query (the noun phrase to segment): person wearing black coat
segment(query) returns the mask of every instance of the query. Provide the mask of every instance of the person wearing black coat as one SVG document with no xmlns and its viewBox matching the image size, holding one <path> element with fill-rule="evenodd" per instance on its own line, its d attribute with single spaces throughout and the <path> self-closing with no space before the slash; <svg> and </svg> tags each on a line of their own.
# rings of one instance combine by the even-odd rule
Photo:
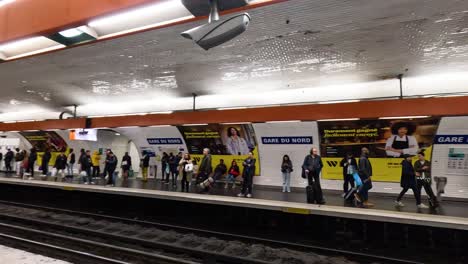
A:
<svg viewBox="0 0 468 264">
<path fill-rule="evenodd" d="M 355 185 L 354 183 L 353 174 L 353 173 L 357 171 L 358 166 L 356 161 L 352 153 L 348 153 L 340 162 L 340 166 L 343 167 L 343 179 L 344 181 L 343 186 L 343 190 L 344 194 L 348 193 L 349 188 L 349 184 L 353 189 Z"/>
<path fill-rule="evenodd" d="M 10 149 L 8 149 L 7 153 L 5 154 L 4 161 L 7 174 L 8 173 L 12 171 L 11 163 L 14 158 L 14 154 L 12 150 Z"/>
<path fill-rule="evenodd" d="M 29 157 L 28 162 L 28 167 L 27 172 L 31 174 L 30 175 L 29 179 L 33 179 L 34 177 L 34 167 L 35 163 L 37 160 L 37 153 L 35 148 L 31 148 Z"/>
<path fill-rule="evenodd" d="M 284 155 L 282 161 L 281 165 L 281 169 L 283 181 L 283 187 L 282 192 L 290 192 L 290 183 L 291 173 L 293 170 L 293 166 L 291 161 L 288 155 Z"/>
<path fill-rule="evenodd" d="M 92 178 L 93 180 L 91 171 L 92 165 L 92 161 L 91 154 L 89 150 L 88 150 L 84 152 L 84 155 L 81 155 L 80 163 L 81 165 L 81 171 L 85 171 L 86 175 L 86 177 L 84 177 L 84 183 L 87 184 L 94 184 L 92 180 Z"/>
<path fill-rule="evenodd" d="M 243 180 L 241 193 L 238 194 L 238 197 L 244 197 L 250 198 L 252 197 L 252 193 L 253 177 L 255 174 L 256 164 L 256 160 L 254 157 L 252 152 L 249 152 L 249 154 L 248 158 L 244 160 L 243 165 L 244 168 L 242 178 L 243 176 Z"/>
<path fill-rule="evenodd" d="M 56 170 L 56 174 L 57 176 L 60 172 L 62 180 L 65 176 L 65 170 L 67 166 L 67 157 L 63 151 L 61 154 L 57 156 L 55 162 L 54 167 Z"/>
<path fill-rule="evenodd" d="M 129 155 L 126 151 L 122 159 L 121 166 L 122 171 L 122 175 L 125 181 L 128 177 L 128 174 L 130 169 L 132 165 L 132 161 L 130 156 Z"/>
<path fill-rule="evenodd" d="M 417 183 L 416 179 L 415 172 L 412 162 L 412 156 L 408 155 L 403 155 L 404 160 L 401 162 L 402 168 L 402 172 L 400 184 L 403 189 L 400 193 L 395 202 L 396 206 L 402 207 L 405 205 L 401 201 L 405 193 L 410 189 L 412 189 L 414 195 L 416 200 L 417 207 L 421 209 L 429 207 L 421 203 L 421 195 L 417 187 Z"/>
<path fill-rule="evenodd" d="M 42 158 L 42 164 L 41 166 L 42 170 L 42 174 L 46 177 L 49 171 L 49 162 L 51 158 L 51 155 L 50 150 L 47 149 L 43 155 Z"/>
<path fill-rule="evenodd" d="M 109 151 L 109 153 L 105 160 L 106 166 L 105 165 L 107 177 L 108 175 L 107 185 L 114 186 L 115 186 L 115 182 L 114 175 L 115 169 L 116 171 L 118 161 L 117 158 L 112 151 Z"/>
<path fill-rule="evenodd" d="M 309 155 L 305 157 L 302 167 L 305 178 L 308 180 L 308 185 L 312 187 L 315 193 L 314 198 L 316 203 L 321 204 L 325 203 L 322 192 L 320 181 L 320 174 L 323 167 L 323 163 L 320 156 L 318 155 L 318 151 L 316 148 L 312 148 Z"/>
<path fill-rule="evenodd" d="M 72 176 L 73 176 L 73 168 L 76 161 L 75 153 L 72 151 L 75 151 L 71 148 L 67 157 L 67 175 Z"/>
</svg>

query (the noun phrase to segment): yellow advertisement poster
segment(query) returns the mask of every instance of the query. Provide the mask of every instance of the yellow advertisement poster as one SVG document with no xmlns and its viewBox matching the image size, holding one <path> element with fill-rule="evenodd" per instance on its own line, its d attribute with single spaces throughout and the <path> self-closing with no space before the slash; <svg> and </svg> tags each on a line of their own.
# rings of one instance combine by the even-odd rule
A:
<svg viewBox="0 0 468 264">
<path fill-rule="evenodd" d="M 393 182 L 399 182 L 401 177 L 401 164 L 403 154 L 413 156 L 415 161 L 417 153 L 424 152 L 427 160 L 431 159 L 433 138 L 436 134 L 439 118 L 430 118 L 402 119 L 386 119 L 328 122 L 319 122 L 319 130 L 321 142 L 320 149 L 324 166 L 322 172 L 323 179 L 343 180 L 343 168 L 339 164 L 347 154 L 351 154 L 358 162 L 363 147 L 370 150 L 369 159 L 372 165 L 374 181 Z"/>
<path fill-rule="evenodd" d="M 219 163 L 222 158 L 228 169 L 231 165 L 232 161 L 236 161 L 242 173 L 243 168 L 242 163 L 248 156 L 248 152 L 252 152 L 256 160 L 256 170 L 255 175 L 260 175 L 260 162 L 254 130 L 251 124 L 234 124 L 230 125 L 216 124 L 208 125 L 184 126 L 177 127 L 183 136 L 189 152 L 192 158 L 200 164 L 202 158 L 203 148 L 209 148 L 212 156 L 212 164 L 213 170 Z"/>
</svg>

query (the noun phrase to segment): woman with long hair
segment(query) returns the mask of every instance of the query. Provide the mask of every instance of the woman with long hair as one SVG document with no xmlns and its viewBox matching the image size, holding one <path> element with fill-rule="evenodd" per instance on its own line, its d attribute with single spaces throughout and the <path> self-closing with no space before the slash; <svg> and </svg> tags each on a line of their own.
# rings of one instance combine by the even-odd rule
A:
<svg viewBox="0 0 468 264">
<path fill-rule="evenodd" d="M 293 170 L 292 162 L 291 161 L 288 155 L 284 155 L 282 161 L 281 165 L 281 169 L 283 181 L 283 187 L 282 192 L 290 192 L 290 183 L 291 173 Z"/>
</svg>

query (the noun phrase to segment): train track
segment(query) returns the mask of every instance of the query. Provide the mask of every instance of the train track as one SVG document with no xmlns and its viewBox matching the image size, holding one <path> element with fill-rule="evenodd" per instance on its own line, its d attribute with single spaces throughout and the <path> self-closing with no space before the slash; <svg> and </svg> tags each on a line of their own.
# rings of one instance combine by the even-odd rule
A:
<svg viewBox="0 0 468 264">
<path fill-rule="evenodd" d="M 106 259 L 113 261 L 125 261 L 121 263 L 256 263 L 314 263 L 313 260 L 321 258 L 320 254 L 339 259 L 343 263 L 343 258 L 337 256 L 346 256 L 347 259 L 361 263 L 420 263 L 414 261 L 349 251 L 262 238 L 186 227 L 90 213 L 5 201 L 0 201 L 0 218 L 4 223 L 0 223 L 0 232 L 6 229 L 12 232 L 16 227 L 17 233 L 31 233 L 32 237 L 44 237 L 67 244 L 76 251 L 83 252 L 82 248 L 74 249 L 75 244 L 89 245 L 93 256 L 105 258 L 104 260 L 95 260 L 105 263 Z M 279 261 L 277 250 L 284 250 Z M 107 241 L 113 241 L 111 246 Z M 40 233 L 32 235 L 35 231 Z"/>
</svg>

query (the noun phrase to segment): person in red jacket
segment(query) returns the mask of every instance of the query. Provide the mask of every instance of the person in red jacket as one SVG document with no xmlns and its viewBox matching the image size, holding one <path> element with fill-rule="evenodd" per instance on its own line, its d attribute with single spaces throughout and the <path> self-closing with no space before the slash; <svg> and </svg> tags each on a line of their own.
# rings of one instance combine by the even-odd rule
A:
<svg viewBox="0 0 468 264">
<path fill-rule="evenodd" d="M 230 167 L 228 171 L 227 179 L 225 187 L 227 190 L 229 182 L 230 183 L 232 183 L 232 187 L 233 189 L 235 188 L 235 184 L 236 176 L 237 178 L 240 174 L 240 170 L 235 160 L 233 160 Z"/>
</svg>

